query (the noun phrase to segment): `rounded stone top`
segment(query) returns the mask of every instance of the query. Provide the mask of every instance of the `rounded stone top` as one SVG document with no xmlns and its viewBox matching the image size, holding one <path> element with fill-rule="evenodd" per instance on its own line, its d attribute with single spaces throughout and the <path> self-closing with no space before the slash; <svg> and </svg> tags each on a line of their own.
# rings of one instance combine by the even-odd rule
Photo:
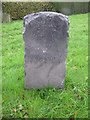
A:
<svg viewBox="0 0 90 120">
<path fill-rule="evenodd" d="M 47 15 L 45 16 L 52 15 L 50 16 L 60 15 L 60 16 L 68 18 L 69 17 L 61 13 L 55 12 L 46 11 L 42 12 L 32 13 L 25 16 L 24 18 L 28 16 L 32 16 L 30 17 L 34 16 L 33 17 L 40 15 Z"/>
<path fill-rule="evenodd" d="M 65 15 L 61 13 L 56 12 L 44 11 L 45 12 L 40 12 L 28 14 L 29 15 L 24 16 L 24 25 L 30 24 L 29 23 L 33 20 L 34 20 L 39 17 L 49 17 L 54 18 L 52 17 L 59 16 L 57 17 L 64 20 L 69 24 L 68 16 Z"/>
</svg>

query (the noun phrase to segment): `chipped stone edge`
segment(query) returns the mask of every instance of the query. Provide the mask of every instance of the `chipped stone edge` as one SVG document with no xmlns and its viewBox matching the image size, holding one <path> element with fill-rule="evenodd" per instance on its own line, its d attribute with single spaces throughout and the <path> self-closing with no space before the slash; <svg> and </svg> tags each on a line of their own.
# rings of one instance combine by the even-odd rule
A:
<svg viewBox="0 0 90 120">
<path fill-rule="evenodd" d="M 37 17 L 41 14 L 46 14 L 47 16 L 51 14 L 55 15 L 59 15 L 61 17 L 65 18 L 66 22 L 67 22 L 67 26 L 69 26 L 69 25 L 70 23 L 68 16 L 65 15 L 61 13 L 53 12 L 48 11 L 46 12 L 42 12 L 32 13 L 25 16 L 24 16 L 23 20 L 23 24 L 24 28 L 23 29 L 23 35 L 25 32 L 26 26 L 33 20 L 37 18 L 39 18 Z M 68 27 L 68 31 L 69 29 L 69 27 Z M 67 33 L 68 33 L 68 32 L 67 31 Z"/>
</svg>

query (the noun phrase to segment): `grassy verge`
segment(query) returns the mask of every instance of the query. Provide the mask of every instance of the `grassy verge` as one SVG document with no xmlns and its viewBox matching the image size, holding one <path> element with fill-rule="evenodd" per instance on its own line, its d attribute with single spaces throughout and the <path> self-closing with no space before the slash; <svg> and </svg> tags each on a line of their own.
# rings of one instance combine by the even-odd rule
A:
<svg viewBox="0 0 90 120">
<path fill-rule="evenodd" d="M 52 118 L 72 118 L 70 117 L 79 118 L 87 118 L 88 116 L 88 79 L 88 48 L 88 14 L 78 14 L 80 15 L 75 15 L 69 16 L 70 22 L 70 33 L 68 46 L 67 67 L 66 77 L 65 82 L 65 86 L 64 90 L 57 89 L 53 88 L 47 88 L 40 90 L 24 90 L 24 43 L 22 35 L 23 27 L 23 22 L 21 21 L 12 21 L 11 23 L 7 23 L 2 25 L 3 34 L 2 41 L 2 61 L 3 59 L 2 68 L 2 88 L 3 86 L 2 93 L 3 96 L 2 101 L 2 107 L 3 117 L 10 118 L 10 117 L 17 118 L 21 117 L 22 118 Z"/>
</svg>

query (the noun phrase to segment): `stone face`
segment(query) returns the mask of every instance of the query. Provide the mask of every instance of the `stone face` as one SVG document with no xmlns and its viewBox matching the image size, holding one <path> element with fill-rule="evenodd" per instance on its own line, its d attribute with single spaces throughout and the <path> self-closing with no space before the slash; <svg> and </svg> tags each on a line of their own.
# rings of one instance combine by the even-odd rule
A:
<svg viewBox="0 0 90 120">
<path fill-rule="evenodd" d="M 67 46 L 68 40 L 68 26 L 69 24 L 68 17 L 62 14 L 54 12 L 38 12 L 40 13 L 36 13 L 30 14 L 24 17 L 24 30 L 23 34 L 25 45 L 25 88 L 40 88 L 49 87 L 62 88 L 64 87 L 64 83 L 66 67 Z"/>
<path fill-rule="evenodd" d="M 2 23 L 12 22 L 11 21 L 11 19 L 10 14 L 4 13 L 2 15 Z"/>
</svg>

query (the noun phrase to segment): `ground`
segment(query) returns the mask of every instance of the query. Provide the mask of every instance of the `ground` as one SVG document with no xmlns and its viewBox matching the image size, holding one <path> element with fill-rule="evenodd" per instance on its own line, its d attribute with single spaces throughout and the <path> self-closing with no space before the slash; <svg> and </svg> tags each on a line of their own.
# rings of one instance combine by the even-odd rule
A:
<svg viewBox="0 0 90 120">
<path fill-rule="evenodd" d="M 2 26 L 2 107 L 3 117 L 8 118 L 12 117 L 15 118 L 87 118 L 88 116 L 88 14 L 80 14 L 76 15 L 73 15 L 69 16 L 70 22 L 69 37 L 68 48 L 68 52 L 66 69 L 66 73 L 65 86 L 63 90 L 59 89 L 51 88 L 47 88 L 39 90 L 25 90 L 24 87 L 24 42 L 22 34 L 23 30 L 23 21 L 21 20 L 13 21 L 10 23 L 4 23 Z"/>
</svg>

